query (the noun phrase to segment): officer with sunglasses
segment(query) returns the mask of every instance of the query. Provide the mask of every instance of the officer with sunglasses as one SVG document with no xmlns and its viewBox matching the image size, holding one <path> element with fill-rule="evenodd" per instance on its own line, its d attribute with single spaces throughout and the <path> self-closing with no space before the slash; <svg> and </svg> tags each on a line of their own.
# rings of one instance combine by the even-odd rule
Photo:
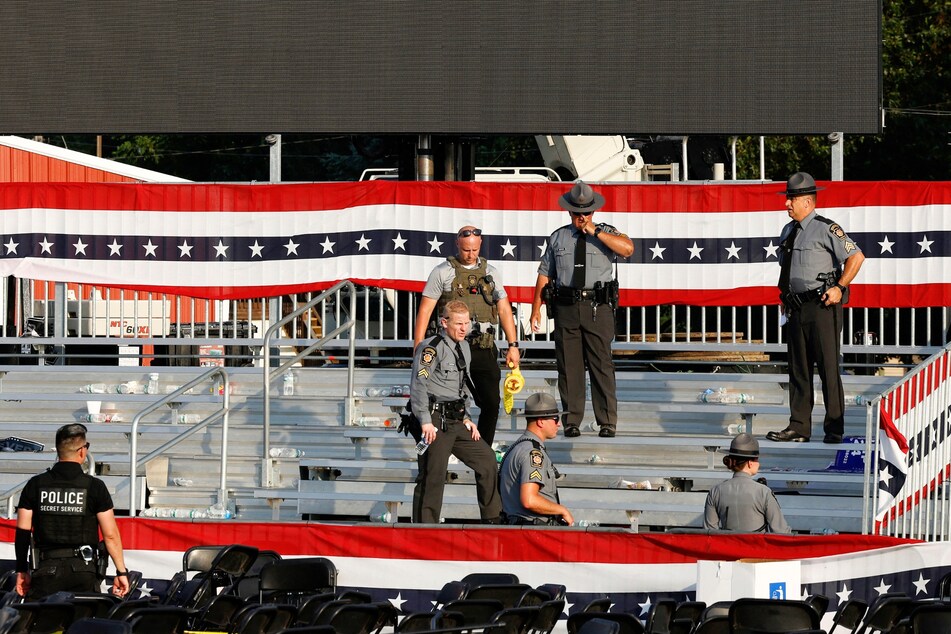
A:
<svg viewBox="0 0 951 634">
<path fill-rule="evenodd" d="M 433 318 L 449 301 L 458 300 L 467 305 L 474 326 L 467 337 L 471 352 L 470 375 L 474 386 L 473 397 L 480 410 L 477 427 L 481 436 L 491 447 L 495 435 L 501 399 L 499 389 L 501 374 L 498 349 L 496 345 L 497 330 L 500 326 L 508 344 L 505 361 L 509 367 L 517 367 L 520 362 L 517 334 L 512 308 L 498 270 L 479 255 L 482 243 L 482 230 L 468 224 L 458 231 L 456 240 L 457 254 L 448 258 L 433 269 L 424 288 L 417 315 L 414 332 L 414 350 L 427 337 L 435 334 L 436 330 Z"/>
<path fill-rule="evenodd" d="M 545 293 L 550 315 L 555 321 L 554 334 L 559 390 L 563 408 L 567 411 L 563 419 L 565 437 L 579 437 L 585 408 L 585 364 L 591 380 L 592 405 L 601 437 L 615 437 L 617 422 L 616 381 L 611 347 L 615 334 L 614 310 L 617 302 L 617 283 L 614 277 L 614 267 L 617 257 L 628 258 L 634 253 L 633 241 L 613 226 L 593 223 L 593 213 L 604 205 L 606 199 L 584 182 L 578 181 L 569 192 L 559 198 L 559 205 L 570 213 L 571 223 L 556 230 L 549 238 L 539 266 L 530 320 L 534 332 L 540 331 L 540 307 Z"/>
<path fill-rule="evenodd" d="M 37 600 L 59 591 L 99 593 L 101 580 L 98 544 L 101 532 L 105 548 L 117 568 L 112 590 L 116 596 L 123 597 L 129 590 L 128 571 L 124 562 L 121 538 L 114 515 L 112 499 L 104 483 L 99 479 L 84 473 L 82 466 L 88 455 L 90 443 L 86 441 L 86 427 L 80 424 L 71 424 L 60 427 L 55 437 L 58 460 L 49 470 L 30 479 L 22 491 L 18 507 L 15 537 L 16 572 L 16 593 L 31 600 Z M 32 544 L 34 555 L 31 572 L 29 556 Z"/>
</svg>

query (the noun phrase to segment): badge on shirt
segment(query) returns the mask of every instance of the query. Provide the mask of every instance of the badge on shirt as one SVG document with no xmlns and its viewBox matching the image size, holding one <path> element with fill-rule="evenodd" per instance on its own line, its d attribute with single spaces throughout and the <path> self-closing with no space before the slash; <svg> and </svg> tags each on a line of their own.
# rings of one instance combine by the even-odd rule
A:
<svg viewBox="0 0 951 634">
<path fill-rule="evenodd" d="M 830 232 L 837 238 L 843 241 L 845 240 L 846 236 L 845 232 L 839 224 L 833 223 L 830 227 Z"/>
<path fill-rule="evenodd" d="M 542 480 L 542 477 L 539 471 L 536 469 L 531 472 L 529 476 L 529 480 Z"/>
<path fill-rule="evenodd" d="M 530 450 L 530 459 L 532 467 L 538 467 L 542 466 L 543 462 L 543 455 L 541 451 L 537 449 Z"/>
<path fill-rule="evenodd" d="M 427 346 L 423 351 L 420 362 L 421 366 L 427 367 L 431 366 L 436 356 L 436 348 L 431 346 Z"/>
</svg>

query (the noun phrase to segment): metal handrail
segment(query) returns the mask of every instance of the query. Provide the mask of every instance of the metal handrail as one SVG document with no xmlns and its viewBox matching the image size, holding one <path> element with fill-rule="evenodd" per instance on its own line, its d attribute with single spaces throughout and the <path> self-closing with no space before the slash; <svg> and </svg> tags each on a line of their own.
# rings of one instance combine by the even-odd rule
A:
<svg viewBox="0 0 951 634">
<path fill-rule="evenodd" d="M 228 419 L 230 407 L 230 384 L 227 372 L 222 367 L 214 367 L 183 385 L 171 393 L 154 402 L 135 415 L 132 421 L 130 437 L 130 465 L 129 484 L 130 488 L 129 517 L 135 517 L 137 505 L 136 494 L 136 477 L 137 469 L 145 465 L 149 461 L 217 420 L 222 419 L 222 439 L 220 476 L 218 502 L 224 503 L 227 496 L 226 479 L 227 475 Z M 138 427 L 142 419 L 164 405 L 175 402 L 177 397 L 184 396 L 189 389 L 207 381 L 213 377 L 221 378 L 222 406 L 200 422 L 190 427 L 174 438 L 137 460 Z"/>
<path fill-rule="evenodd" d="M 271 325 L 263 335 L 263 446 L 261 486 L 267 488 L 274 486 L 273 468 L 270 459 L 270 421 L 271 405 L 270 401 L 271 383 L 286 372 L 296 363 L 345 331 L 349 331 L 347 383 L 347 394 L 345 398 L 345 423 L 351 423 L 354 403 L 353 391 L 354 385 L 354 373 L 356 310 L 356 287 L 350 280 L 344 280 L 324 291 L 293 312 Z M 350 302 L 349 319 L 273 370 L 270 370 L 270 346 L 275 333 L 279 332 L 282 327 L 324 300 L 328 296 L 337 292 L 346 287 L 349 291 Z"/>
</svg>

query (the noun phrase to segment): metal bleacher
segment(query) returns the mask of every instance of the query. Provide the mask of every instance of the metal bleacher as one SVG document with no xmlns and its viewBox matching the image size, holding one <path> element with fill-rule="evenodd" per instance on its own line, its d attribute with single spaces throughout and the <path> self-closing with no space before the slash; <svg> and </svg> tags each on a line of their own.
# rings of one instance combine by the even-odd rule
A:
<svg viewBox="0 0 951 634">
<path fill-rule="evenodd" d="M 619 423 L 617 438 L 604 440 L 587 427 L 580 438 L 549 440 L 549 451 L 564 476 L 558 487 L 577 518 L 591 524 L 663 529 L 700 527 L 705 490 L 729 475 L 715 450 L 730 444 L 730 425 L 748 425 L 760 439 L 767 430 L 784 428 L 788 414 L 784 374 L 671 373 L 618 371 Z M 239 519 L 254 521 L 280 520 L 363 521 L 388 513 L 391 521 L 408 521 L 416 461 L 412 441 L 395 430 L 405 397 L 355 397 L 352 421 L 370 425 L 345 425 L 346 368 L 329 366 L 296 368 L 294 396 L 276 396 L 271 400 L 270 446 L 299 449 L 304 456 L 262 459 L 262 381 L 260 368 L 227 368 L 232 386 L 228 439 L 227 494 Z M 130 420 L 151 402 L 200 374 L 203 368 L 152 367 L 8 366 L 0 384 L 0 436 L 24 438 L 45 444 L 43 453 L 0 452 L 0 488 L 10 489 L 54 460 L 53 435 L 60 424 L 82 420 L 89 400 L 100 400 L 102 410 L 119 415 L 121 421 L 89 424 L 95 469 L 110 486 L 118 513 L 129 509 Z M 762 441 L 762 474 L 775 489 L 792 528 L 806 533 L 819 527 L 858 533 L 862 531 L 863 472 L 828 468 L 842 451 L 849 453 L 853 466 L 864 444 L 826 446 L 820 442 L 783 444 Z M 149 462 L 138 474 L 148 493 L 148 514 L 160 509 L 205 508 L 218 501 L 221 426 L 212 424 Z M 143 420 L 138 430 L 139 456 L 174 439 L 198 417 L 206 416 L 218 406 L 218 396 L 205 391 L 184 396 Z M 444 507 L 445 522 L 478 520 L 472 473 L 461 464 L 451 466 Z M 557 393 L 554 370 L 525 370 L 526 388 L 517 396 L 513 415 L 501 415 L 496 442 L 507 445 L 521 433 L 524 419 L 514 416 L 528 394 L 538 391 Z M 160 394 L 87 394 L 80 391 L 87 383 L 145 382 L 150 371 L 160 372 Z M 363 368 L 356 370 L 355 392 L 362 395 L 367 387 L 404 385 L 410 381 L 408 368 Z M 897 379 L 890 377 L 845 375 L 846 395 L 880 393 Z M 704 389 L 721 387 L 749 394 L 753 401 L 741 404 L 701 403 L 697 397 Z M 866 407 L 847 407 L 846 436 L 865 436 Z M 274 469 L 273 486 L 261 486 L 264 466 Z M 816 420 L 821 420 L 822 406 L 816 406 Z"/>
</svg>

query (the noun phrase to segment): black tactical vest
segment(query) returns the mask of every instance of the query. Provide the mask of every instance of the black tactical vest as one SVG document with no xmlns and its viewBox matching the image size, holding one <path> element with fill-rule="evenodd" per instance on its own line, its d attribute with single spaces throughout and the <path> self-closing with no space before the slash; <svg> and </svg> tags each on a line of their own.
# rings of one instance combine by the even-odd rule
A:
<svg viewBox="0 0 951 634">
<path fill-rule="evenodd" d="M 488 264 L 485 258 L 478 258 L 478 267 L 471 269 L 465 268 L 454 255 L 446 259 L 453 266 L 455 273 L 451 290 L 443 293 L 437 303 L 436 315 L 440 315 L 444 305 L 450 301 L 455 300 L 463 301 L 469 309 L 472 321 L 483 322 L 498 324 L 497 300 L 495 296 L 495 281 L 486 281 L 486 275 Z"/>
</svg>

